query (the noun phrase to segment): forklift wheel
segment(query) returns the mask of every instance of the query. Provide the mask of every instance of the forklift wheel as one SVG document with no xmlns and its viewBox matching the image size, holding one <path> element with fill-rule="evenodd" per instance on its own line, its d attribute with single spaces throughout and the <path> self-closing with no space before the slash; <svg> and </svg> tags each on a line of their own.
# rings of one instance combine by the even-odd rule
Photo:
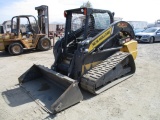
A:
<svg viewBox="0 0 160 120">
<path fill-rule="evenodd" d="M 9 45 L 8 50 L 11 55 L 18 55 L 22 53 L 23 53 L 23 48 L 21 44 L 19 43 L 13 43 Z"/>
<path fill-rule="evenodd" d="M 38 44 L 38 49 L 43 50 L 49 50 L 51 47 L 51 40 L 48 38 L 44 38 L 46 37 L 42 38 L 41 38 Z"/>
</svg>

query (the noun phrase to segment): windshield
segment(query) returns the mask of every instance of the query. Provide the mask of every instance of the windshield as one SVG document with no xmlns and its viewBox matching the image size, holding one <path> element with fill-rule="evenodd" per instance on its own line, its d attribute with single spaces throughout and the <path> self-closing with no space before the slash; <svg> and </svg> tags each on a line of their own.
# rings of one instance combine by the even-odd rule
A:
<svg viewBox="0 0 160 120">
<path fill-rule="evenodd" d="M 93 14 L 93 18 L 91 15 L 88 22 L 90 26 L 91 25 L 94 26 L 95 29 L 105 29 L 109 26 L 111 21 L 110 22 L 110 17 L 108 13 L 93 13 L 92 16 Z M 85 25 L 85 22 L 86 16 L 82 14 L 78 14 L 74 13 L 73 12 L 72 17 L 71 30 L 74 31 L 78 30 L 80 28 Z M 94 25 L 93 23 L 94 20 Z"/>
<path fill-rule="evenodd" d="M 95 24 L 95 29 L 103 29 L 107 28 L 110 24 L 111 20 L 110 22 L 110 17 L 108 13 L 94 13 L 93 16 L 94 16 Z"/>
<path fill-rule="evenodd" d="M 143 31 L 143 32 L 147 33 L 151 33 L 156 31 L 158 29 L 154 28 L 149 28 Z"/>
<path fill-rule="evenodd" d="M 22 16 L 16 17 L 16 15 L 13 19 L 12 32 L 15 31 L 17 31 L 19 34 L 19 31 L 23 33 L 29 32 L 32 30 L 30 29 L 32 28 L 37 31 L 38 29 L 36 19 L 32 16 Z M 31 28 L 29 29 L 29 25 Z M 18 20 L 19 18 L 19 22 Z"/>
</svg>

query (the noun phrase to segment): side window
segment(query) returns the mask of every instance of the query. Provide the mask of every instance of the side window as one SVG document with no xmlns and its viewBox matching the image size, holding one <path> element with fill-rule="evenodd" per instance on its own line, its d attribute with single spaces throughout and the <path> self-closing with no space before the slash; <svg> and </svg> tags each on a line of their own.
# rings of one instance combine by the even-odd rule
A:
<svg viewBox="0 0 160 120">
<path fill-rule="evenodd" d="M 7 28 L 11 28 L 11 25 L 7 25 Z"/>
<path fill-rule="evenodd" d="M 94 13 L 93 16 L 94 16 L 95 24 L 95 29 L 105 29 L 109 26 L 111 21 L 110 22 L 110 17 L 108 13 Z"/>
<path fill-rule="evenodd" d="M 160 29 L 156 32 L 160 33 Z"/>
<path fill-rule="evenodd" d="M 72 15 L 72 19 L 71 30 L 74 31 L 75 31 L 79 29 L 83 27 L 82 26 L 84 25 L 85 16 L 81 14 L 79 14 L 73 13 Z"/>
</svg>

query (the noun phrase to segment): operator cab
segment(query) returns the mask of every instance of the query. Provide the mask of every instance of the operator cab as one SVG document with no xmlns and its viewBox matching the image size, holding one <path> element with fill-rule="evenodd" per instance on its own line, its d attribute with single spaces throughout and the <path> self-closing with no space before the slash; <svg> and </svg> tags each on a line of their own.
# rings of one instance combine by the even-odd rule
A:
<svg viewBox="0 0 160 120">
<path fill-rule="evenodd" d="M 38 27 L 37 21 L 35 17 L 31 15 L 21 15 L 19 16 L 14 16 L 11 21 L 11 32 L 15 34 L 17 36 L 21 36 L 27 38 L 31 35 L 38 34 L 40 31 Z M 13 25 L 13 22 L 17 23 L 15 24 L 17 25 Z"/>
<path fill-rule="evenodd" d="M 83 41 L 88 38 L 90 37 L 94 37 L 99 33 L 108 27 L 113 21 L 113 15 L 110 11 L 104 10 L 95 9 L 89 8 L 77 8 L 79 9 L 66 10 L 64 13 L 65 18 L 66 16 L 66 22 L 65 33 L 64 42 L 66 43 L 63 43 L 64 47 L 64 49 L 66 52 L 67 53 L 72 53 L 72 55 L 76 48 L 77 50 L 78 42 L 79 42 Z"/>
<path fill-rule="evenodd" d="M 57 71 L 61 71 L 62 73 L 66 75 L 71 72 L 69 72 L 69 71 L 72 66 L 72 60 L 75 58 L 76 52 L 80 51 L 82 51 L 78 49 L 84 49 L 81 47 L 81 43 L 83 43 L 83 42 L 93 38 L 101 32 L 109 27 L 112 22 L 113 24 L 113 15 L 110 11 L 97 9 L 87 8 L 79 8 L 77 9 L 73 9 L 64 11 L 64 15 L 66 18 L 65 30 L 65 34 L 64 38 L 63 38 L 57 42 L 54 48 L 54 52 L 55 58 L 60 58 L 62 59 L 57 59 L 55 60 L 56 62 L 55 63 L 57 63 L 57 60 L 59 64 L 56 67 L 56 64 L 53 65 L 52 69 L 56 68 Z M 62 54 L 59 53 L 63 52 L 62 53 Z"/>
</svg>

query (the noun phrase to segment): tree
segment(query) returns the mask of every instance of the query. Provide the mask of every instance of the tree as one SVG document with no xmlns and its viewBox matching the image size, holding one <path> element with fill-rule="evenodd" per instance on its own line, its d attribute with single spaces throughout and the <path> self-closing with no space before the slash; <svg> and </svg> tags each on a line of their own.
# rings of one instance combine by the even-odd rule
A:
<svg viewBox="0 0 160 120">
<path fill-rule="evenodd" d="M 92 6 L 91 2 L 87 1 L 86 3 L 82 3 L 84 4 L 79 7 L 83 8 L 82 7 L 92 8 Z"/>
</svg>

